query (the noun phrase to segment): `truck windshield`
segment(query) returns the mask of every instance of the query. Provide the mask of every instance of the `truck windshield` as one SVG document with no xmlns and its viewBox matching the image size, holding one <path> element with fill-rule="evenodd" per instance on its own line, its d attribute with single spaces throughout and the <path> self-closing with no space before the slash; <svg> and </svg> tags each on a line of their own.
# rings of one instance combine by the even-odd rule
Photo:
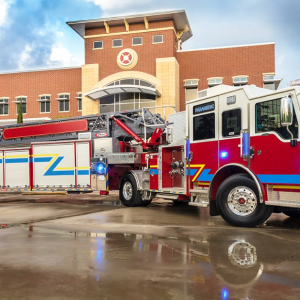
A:
<svg viewBox="0 0 300 300">
<path fill-rule="evenodd" d="M 256 133 L 266 132 L 273 131 L 277 132 L 283 139 L 292 139 L 286 128 L 281 126 L 280 119 L 280 105 L 281 99 L 272 100 L 263 102 L 255 104 L 256 118 Z M 298 123 L 296 115 L 294 109 L 293 124 L 288 128 L 293 134 L 294 138 L 298 138 Z"/>
</svg>

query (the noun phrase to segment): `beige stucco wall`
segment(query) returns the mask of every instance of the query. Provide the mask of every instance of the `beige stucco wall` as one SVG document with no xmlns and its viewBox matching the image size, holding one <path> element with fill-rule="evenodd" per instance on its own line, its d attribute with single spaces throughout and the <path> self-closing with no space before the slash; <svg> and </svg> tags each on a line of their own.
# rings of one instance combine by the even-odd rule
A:
<svg viewBox="0 0 300 300">
<path fill-rule="evenodd" d="M 180 101 L 179 78 L 179 65 L 175 57 L 169 57 L 167 58 L 160 58 L 156 59 L 156 77 L 162 81 L 161 96 L 157 98 L 157 106 L 166 105 L 176 106 L 176 111 L 180 111 Z M 166 108 L 166 113 L 167 115 L 174 112 L 174 110 L 170 108 Z M 161 109 L 159 112 L 162 113 Z"/>
<path fill-rule="evenodd" d="M 99 81 L 99 64 L 89 64 L 87 65 L 83 65 L 82 68 L 82 115 L 86 115 L 95 114 L 99 113 L 99 101 L 94 101 L 87 97 L 84 97 L 84 94 L 90 91 Z"/>
<path fill-rule="evenodd" d="M 156 59 L 156 77 L 146 73 L 137 71 L 124 71 L 113 74 L 99 81 L 99 64 L 91 64 L 82 66 L 82 93 L 83 95 L 93 89 L 101 88 L 116 80 L 132 78 L 141 79 L 152 83 L 156 86 L 157 90 L 161 95 L 161 97 L 157 97 L 157 106 L 167 105 L 176 106 L 176 111 L 180 111 L 179 84 L 179 65 L 177 61 L 173 56 L 169 58 L 164 58 Z M 82 115 L 95 114 L 99 112 L 99 101 L 95 101 L 83 96 L 82 101 Z M 166 113 L 167 115 L 175 111 L 171 108 L 167 108 Z M 163 114 L 163 110 L 158 108 L 157 112 Z"/>
</svg>

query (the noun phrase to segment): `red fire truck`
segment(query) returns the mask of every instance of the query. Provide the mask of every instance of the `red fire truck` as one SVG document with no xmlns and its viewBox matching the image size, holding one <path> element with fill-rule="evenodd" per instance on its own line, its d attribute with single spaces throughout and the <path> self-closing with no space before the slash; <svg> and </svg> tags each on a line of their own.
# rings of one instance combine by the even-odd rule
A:
<svg viewBox="0 0 300 300">
<path fill-rule="evenodd" d="M 210 206 L 210 215 L 220 215 L 229 223 L 236 226 L 252 227 L 261 224 L 268 219 L 272 212 L 282 212 L 291 216 L 297 215 L 300 204 L 300 165 L 298 158 L 300 153 L 297 143 L 299 137 L 298 118 L 300 118 L 300 88 L 295 86 L 275 91 L 266 90 L 252 85 L 236 87 L 222 85 L 198 92 L 198 99 L 187 102 L 185 111 L 168 115 L 168 122 L 162 115 L 166 107 L 156 107 L 160 114 L 152 112 L 154 108 L 110 113 L 30 124 L 3 126 L 1 130 L 0 151 L 0 187 L 2 191 L 25 190 L 65 190 L 69 192 L 90 192 L 94 188 L 93 179 L 106 168 L 107 187 L 105 193 L 109 190 L 119 190 L 119 196 L 125 206 L 148 206 L 154 197 L 206 207 Z"/>
</svg>

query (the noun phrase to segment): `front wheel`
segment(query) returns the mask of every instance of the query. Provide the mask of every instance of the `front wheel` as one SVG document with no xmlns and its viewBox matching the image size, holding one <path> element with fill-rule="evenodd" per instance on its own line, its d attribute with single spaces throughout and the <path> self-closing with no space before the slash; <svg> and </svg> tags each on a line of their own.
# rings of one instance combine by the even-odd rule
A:
<svg viewBox="0 0 300 300">
<path fill-rule="evenodd" d="M 220 186 L 217 193 L 216 205 L 223 219 L 233 226 L 250 227 L 254 227 L 261 224 L 267 220 L 272 213 L 273 207 L 259 202 L 259 195 L 257 187 L 253 180 L 240 174 L 235 174 L 226 179 Z"/>
<path fill-rule="evenodd" d="M 124 206 L 132 207 L 137 206 L 142 206 L 143 202 L 141 195 L 138 190 L 136 182 L 134 176 L 131 174 L 124 174 L 121 179 L 120 185 L 119 196 L 119 197 L 122 202 Z"/>
</svg>

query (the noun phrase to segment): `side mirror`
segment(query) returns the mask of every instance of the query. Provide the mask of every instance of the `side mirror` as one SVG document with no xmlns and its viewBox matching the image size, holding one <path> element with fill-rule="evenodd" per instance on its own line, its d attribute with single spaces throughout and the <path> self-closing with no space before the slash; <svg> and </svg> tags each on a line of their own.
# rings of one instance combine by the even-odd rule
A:
<svg viewBox="0 0 300 300">
<path fill-rule="evenodd" d="M 293 107 L 292 98 L 288 96 L 285 97 L 281 99 L 280 112 L 281 126 L 288 126 L 292 125 L 293 121 Z"/>
<path fill-rule="evenodd" d="M 292 98 L 289 96 L 287 96 L 281 99 L 280 112 L 281 126 L 286 126 L 287 130 L 291 136 L 291 140 L 290 143 L 292 147 L 297 146 L 297 139 L 294 139 L 293 136 L 292 132 L 290 131 L 288 127 L 293 124 L 293 107 Z"/>
</svg>

